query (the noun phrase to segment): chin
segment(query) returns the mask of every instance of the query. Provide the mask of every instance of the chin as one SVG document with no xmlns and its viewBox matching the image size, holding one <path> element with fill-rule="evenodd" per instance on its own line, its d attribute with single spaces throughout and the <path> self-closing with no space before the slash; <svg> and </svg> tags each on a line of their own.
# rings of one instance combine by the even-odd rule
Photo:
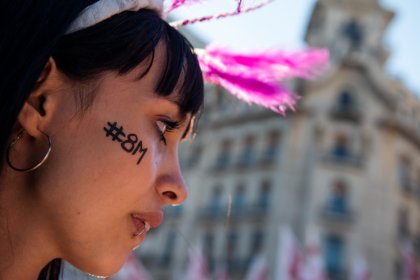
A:
<svg viewBox="0 0 420 280">
<path fill-rule="evenodd" d="M 94 259 L 87 261 L 83 261 L 79 260 L 75 261 L 67 261 L 81 271 L 90 275 L 93 276 L 102 278 L 109 277 L 117 273 L 121 269 L 125 262 L 128 256 L 126 256 L 119 258 L 114 257 L 110 255 L 110 258 L 102 259 Z"/>
</svg>

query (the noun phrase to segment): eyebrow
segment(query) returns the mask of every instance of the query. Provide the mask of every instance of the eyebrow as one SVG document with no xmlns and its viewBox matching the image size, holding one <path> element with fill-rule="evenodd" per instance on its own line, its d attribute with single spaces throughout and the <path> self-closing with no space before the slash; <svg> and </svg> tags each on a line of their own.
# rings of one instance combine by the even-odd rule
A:
<svg viewBox="0 0 420 280">
<path fill-rule="evenodd" d="M 181 123 L 185 122 L 186 118 L 186 114 L 182 112 L 180 103 L 176 102 L 178 101 L 169 100 L 169 102 L 177 108 L 176 115 L 176 120 L 180 122 Z"/>
</svg>

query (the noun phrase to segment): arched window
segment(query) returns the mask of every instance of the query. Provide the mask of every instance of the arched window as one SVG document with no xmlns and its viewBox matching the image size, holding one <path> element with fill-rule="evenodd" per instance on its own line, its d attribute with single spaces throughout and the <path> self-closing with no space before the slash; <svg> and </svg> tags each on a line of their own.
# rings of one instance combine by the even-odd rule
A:
<svg viewBox="0 0 420 280">
<path fill-rule="evenodd" d="M 352 94 L 349 90 L 345 89 L 347 90 L 343 90 L 339 93 L 337 101 L 338 109 L 341 111 L 348 111 L 353 110 L 356 104 L 355 103 L 355 99 L 354 94 Z"/>
<path fill-rule="evenodd" d="M 325 260 L 328 276 L 332 279 L 341 279 L 343 271 L 343 263 L 345 244 L 343 239 L 340 235 L 331 234 L 326 237 L 325 244 Z"/>
<path fill-rule="evenodd" d="M 348 191 L 348 187 L 346 183 L 345 182 L 341 180 L 337 180 L 333 184 L 329 199 L 328 206 L 328 211 L 329 211 L 334 214 L 344 215 L 349 213 Z"/>
<path fill-rule="evenodd" d="M 363 31 L 361 25 L 357 21 L 353 19 L 348 22 L 343 28 L 343 33 L 345 37 L 347 37 L 350 43 L 350 48 L 352 49 L 356 49 L 360 48 L 361 45 L 363 40 Z"/>
<path fill-rule="evenodd" d="M 359 107 L 360 104 L 357 99 L 357 95 L 351 90 L 352 86 L 347 86 L 342 89 L 336 96 L 336 98 L 332 107 L 331 116 L 332 118 L 337 119 L 343 121 L 349 121 L 354 123 L 358 123 L 361 121 L 362 113 L 361 109 Z"/>
<path fill-rule="evenodd" d="M 347 136 L 343 134 L 338 134 L 335 139 L 334 144 L 334 146 L 332 152 L 334 159 L 339 161 L 342 160 L 346 160 L 350 155 L 350 151 L 349 147 L 348 140 Z"/>
</svg>

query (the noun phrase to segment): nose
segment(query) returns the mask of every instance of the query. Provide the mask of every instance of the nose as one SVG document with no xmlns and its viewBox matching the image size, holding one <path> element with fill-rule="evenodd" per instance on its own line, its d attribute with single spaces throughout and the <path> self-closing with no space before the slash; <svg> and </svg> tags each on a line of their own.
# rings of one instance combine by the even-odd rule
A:
<svg viewBox="0 0 420 280">
<path fill-rule="evenodd" d="M 188 193 L 185 182 L 180 172 L 175 172 L 172 174 L 167 174 L 160 176 L 157 182 L 157 191 L 159 194 L 164 205 L 177 205 L 181 204 L 185 201 L 188 196 Z"/>
</svg>

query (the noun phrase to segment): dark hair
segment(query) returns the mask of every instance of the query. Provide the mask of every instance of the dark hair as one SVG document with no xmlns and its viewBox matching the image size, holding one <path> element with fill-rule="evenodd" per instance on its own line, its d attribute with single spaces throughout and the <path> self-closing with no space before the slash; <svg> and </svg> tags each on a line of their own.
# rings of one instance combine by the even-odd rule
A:
<svg viewBox="0 0 420 280">
<path fill-rule="evenodd" d="M 139 78 L 144 77 L 149 71 L 154 59 L 155 49 L 159 42 L 163 42 L 166 55 L 166 62 L 160 73 L 160 78 L 155 89 L 156 93 L 162 96 L 167 96 L 179 89 L 177 100 L 181 108 L 182 113 L 191 113 L 195 116 L 203 102 L 203 83 L 202 74 L 191 44 L 176 30 L 163 20 L 156 12 L 147 9 L 143 9 L 137 12 L 124 12 L 114 16 L 89 28 L 64 36 L 58 43 L 52 54 L 60 70 L 73 80 L 80 81 L 90 81 L 105 71 L 115 71 L 120 74 L 124 74 L 132 70 L 142 62 L 148 62 L 148 67 L 139 74 Z M 87 107 L 92 100 L 87 100 Z"/>
<path fill-rule="evenodd" d="M 149 62 L 148 67 L 139 74 L 139 79 L 145 76 L 149 71 L 154 59 L 156 46 L 160 42 L 164 43 L 166 62 L 161 70 L 161 75 L 155 89 L 158 95 L 167 96 L 179 89 L 177 99 L 183 113 L 197 114 L 203 102 L 203 83 L 202 74 L 196 57 L 189 42 L 177 31 L 160 18 L 158 14 L 150 10 L 144 9 L 137 12 L 123 12 L 93 26 L 65 36 L 57 36 L 49 46 L 40 46 L 39 50 L 44 55 L 36 65 L 19 63 L 20 70 L 25 73 L 13 76 L 18 71 L 12 71 L 9 78 L 3 79 L 7 67 L 1 66 L 0 81 L 2 134 L 0 140 L 0 155 L 4 157 L 8 136 L 19 112 L 24 102 L 29 94 L 49 57 L 53 57 L 59 70 L 71 79 L 77 82 L 87 82 L 93 80 L 105 71 L 114 71 L 120 74 L 126 73 L 144 62 Z M 61 260 L 54 260 L 41 271 L 38 280 L 58 279 L 61 264 Z M 93 97 L 83 91 L 79 97 L 85 110 L 91 103 Z M 9 85 L 10 80 L 15 78 L 16 82 Z M 73 3 L 73 1 L 64 0 L 58 2 L 64 2 Z M 68 26 L 69 22 L 67 22 L 61 26 Z M 32 24 L 38 24 L 35 20 Z M 58 0 L 45 1 L 54 2 Z M 0 56 L 4 56 L 2 51 Z M 69 4 L 65 6 L 73 6 Z"/>
<path fill-rule="evenodd" d="M 84 8 L 99 0 L 43 0 L 37 1 L 15 0 L 13 1 L 0 1 L 0 55 L 1 59 L 0 68 L 0 119 L 1 123 L 0 136 L 0 173 L 5 159 L 5 152 L 9 136 L 18 114 L 40 75 L 43 68 L 47 62 L 57 41 L 65 32 L 71 23 Z"/>
</svg>

